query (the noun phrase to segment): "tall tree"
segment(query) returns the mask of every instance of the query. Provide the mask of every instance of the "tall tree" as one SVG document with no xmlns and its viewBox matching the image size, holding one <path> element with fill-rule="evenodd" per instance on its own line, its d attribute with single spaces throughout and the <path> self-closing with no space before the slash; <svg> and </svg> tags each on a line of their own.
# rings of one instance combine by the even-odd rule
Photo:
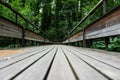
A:
<svg viewBox="0 0 120 80">
<path fill-rule="evenodd" d="M 44 0 L 43 3 L 43 8 L 42 12 L 43 10 L 42 16 L 42 20 L 41 29 L 44 31 L 48 30 L 51 23 L 51 1 L 53 0 Z"/>
</svg>

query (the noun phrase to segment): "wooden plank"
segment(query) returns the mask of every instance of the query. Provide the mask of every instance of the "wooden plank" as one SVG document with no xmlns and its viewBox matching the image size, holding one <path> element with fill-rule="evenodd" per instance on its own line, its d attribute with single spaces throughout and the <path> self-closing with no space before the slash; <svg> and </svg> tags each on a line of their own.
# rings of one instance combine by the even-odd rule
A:
<svg viewBox="0 0 120 80">
<path fill-rule="evenodd" d="M 15 78 L 14 80 L 22 80 L 20 79 L 29 80 L 45 80 L 43 79 L 47 76 L 44 75 L 46 75 L 50 65 L 56 52 L 57 48 L 56 46 L 52 51 L 51 51 L 44 57 L 38 61 L 33 65 L 31 66 L 26 70 Z"/>
<path fill-rule="evenodd" d="M 20 38 L 22 38 L 22 34 L 20 33 L 22 33 L 22 29 L 16 25 L 0 17 L 0 36 L 4 36 L 7 37 L 5 36 L 9 37 Z M 16 33 L 17 33 L 17 34 L 16 35 Z"/>
<path fill-rule="evenodd" d="M 118 7 L 110 12 L 111 13 L 106 14 L 94 22 L 89 25 L 84 29 L 86 29 L 86 33 L 94 32 L 95 31 L 100 30 L 104 28 L 113 26 L 120 23 L 120 9 L 119 11 L 120 7 L 120 6 Z"/>
<path fill-rule="evenodd" d="M 120 7 L 118 7 L 109 13 L 103 16 L 99 19 L 92 23 L 86 27 L 86 31 L 87 33 L 95 31 L 102 29 L 106 27 L 108 27 L 118 24 L 120 19 L 120 13 L 119 9 Z"/>
<path fill-rule="evenodd" d="M 0 28 L 0 36 L 8 37 L 17 38 L 22 38 L 22 34 L 21 33 L 15 34 L 15 32 L 8 31 L 6 30 L 1 30 Z"/>
<path fill-rule="evenodd" d="M 46 48 L 43 48 L 43 49 L 36 51 L 31 53 L 31 52 L 28 54 L 17 57 L 9 59 L 10 60 L 0 62 L 0 69 L 6 68 L 7 67 L 13 64 L 25 59 L 30 57 L 34 55 L 38 55 L 37 54 L 42 52 L 46 50 Z M 51 48 L 50 47 L 50 49 L 51 49 Z"/>
<path fill-rule="evenodd" d="M 71 53 L 75 53 L 77 53 L 75 51 L 69 52 L 67 49 L 63 48 L 64 51 L 68 58 L 70 62 L 73 67 L 73 69 L 74 69 L 76 73 L 79 78 L 79 80 L 89 80 L 87 79 L 92 80 L 99 80 L 97 79 L 102 80 L 109 80 L 107 78 L 98 72 L 87 64 L 83 61 Z M 91 75 L 91 73 L 92 73 L 92 74 Z"/>
<path fill-rule="evenodd" d="M 120 70 L 120 62 L 115 61 L 111 59 L 103 57 L 102 54 L 100 57 L 99 53 L 96 53 L 92 51 L 87 50 L 89 51 L 85 50 L 77 50 L 77 52 L 82 51 L 82 53 L 80 54 L 82 54 L 89 57 L 104 63 L 113 67 Z"/>
<path fill-rule="evenodd" d="M 88 53 L 88 55 L 91 54 L 94 56 L 95 55 L 102 58 L 110 60 L 115 61 L 120 63 L 119 54 L 116 52 L 112 52 L 101 50 L 96 49 L 84 48 L 76 47 L 68 46 L 71 48 L 75 48 L 73 49 L 79 52 L 82 50 L 83 51 L 86 53 Z M 115 56 L 115 54 L 116 54 L 116 55 Z"/>
<path fill-rule="evenodd" d="M 25 39 L 37 41 L 44 41 L 44 38 L 39 35 L 32 32 L 28 30 L 26 30 L 25 33 Z"/>
<path fill-rule="evenodd" d="M 15 23 L 5 18 L 0 16 L 0 28 L 6 30 L 14 32 L 18 32 L 21 33 L 23 31 L 21 29 L 23 28 L 19 27 L 21 25 L 18 25 Z"/>
<path fill-rule="evenodd" d="M 75 35 L 70 38 L 70 42 L 79 41 L 83 40 L 83 30 L 82 30 Z"/>
<path fill-rule="evenodd" d="M 118 65 L 120 65 L 120 63 L 116 64 L 112 66 L 109 65 L 104 63 L 105 62 L 107 61 L 103 58 L 100 59 L 104 62 L 99 61 L 95 59 L 82 54 L 83 53 L 87 54 L 89 52 L 85 53 L 85 52 L 81 50 L 82 51 L 76 52 L 73 54 L 75 55 L 79 58 L 83 60 L 84 62 L 88 64 L 95 69 L 107 77 L 112 80 L 119 80 L 120 79 L 119 75 L 120 77 L 120 70 L 114 67 L 113 66 Z M 67 47 L 68 48 L 71 52 L 71 49 Z"/>
<path fill-rule="evenodd" d="M 52 66 L 49 74 L 47 78 L 47 80 L 76 80 L 74 75 L 66 59 L 64 54 L 60 48 L 59 46 L 58 49 L 54 62 L 53 60 L 53 65 Z"/>
<path fill-rule="evenodd" d="M 19 38 L 22 39 L 22 27 L 24 26 L 21 26 L 5 18 L 0 16 L 0 36 L 9 37 L 15 38 Z M 25 39 L 29 40 L 36 41 L 44 42 L 44 38 L 38 34 L 35 33 L 27 29 L 25 29 Z M 50 41 L 46 39 L 47 43 L 48 42 Z"/>
<path fill-rule="evenodd" d="M 119 68 L 120 62 L 119 58 L 113 57 L 115 59 L 110 58 L 113 56 L 110 56 L 108 53 L 107 55 L 103 53 L 99 53 L 91 50 L 80 48 L 70 46 L 56 45 L 49 45 L 51 46 L 46 46 L 31 48 L 27 48 L 32 50 L 28 53 L 27 53 L 20 55 L 15 55 L 13 59 L 11 59 L 8 61 L 2 62 L 6 64 L 12 64 L 0 69 L 0 79 L 3 80 L 22 80 L 20 79 L 27 80 L 107 80 L 120 80 L 120 70 Z M 3 65 L 0 61 L 0 66 Z M 36 55 L 31 55 L 31 54 L 35 54 Z M 28 57 L 29 58 L 27 58 L 24 57 Z M 21 61 L 18 61 L 19 60 Z M 17 61 L 19 62 L 16 62 Z"/>
<path fill-rule="evenodd" d="M 39 46 L 41 47 L 36 46 L 38 47 L 33 47 L 23 48 L 17 49 L 20 50 L 24 50 L 24 52 L 17 54 L 11 55 L 7 57 L 0 57 L 0 63 L 4 61 L 4 62 L 10 59 L 16 58 L 20 58 L 18 57 L 29 54 L 33 52 L 35 52 L 39 50 L 43 51 L 41 50 L 46 49 L 50 46 Z"/>
<path fill-rule="evenodd" d="M 120 35 L 120 26 L 119 28 L 120 24 L 115 25 L 110 27 L 105 28 L 101 30 L 96 31 L 86 34 L 86 39 L 90 39 L 104 37 L 111 36 Z"/>
<path fill-rule="evenodd" d="M 51 48 L 47 50 L 46 50 L 43 52 L 42 53 L 40 52 L 37 54 L 23 60 L 17 63 L 15 63 L 12 65 L 1 70 L 0 71 L 0 75 L 1 73 L 0 78 L 2 80 L 9 80 L 14 78 L 22 72 L 28 68 L 32 65 L 36 63 L 36 62 L 42 58 L 47 55 Z"/>
<path fill-rule="evenodd" d="M 85 28 L 85 34 L 86 32 L 85 37 L 87 39 L 91 39 L 105 37 L 111 36 L 115 36 L 120 35 L 120 27 L 119 29 L 120 23 L 120 6 L 118 6 L 118 7 L 109 12 L 98 19 L 87 26 Z M 80 32 L 75 34 L 76 35 L 71 36 L 70 39 L 71 37 L 71 42 L 75 42 L 80 40 L 83 39 L 82 37 L 84 36 L 80 35 L 79 34 L 81 32 L 82 34 L 83 31 L 80 31 Z M 65 42 L 65 43 L 69 43 L 67 39 Z M 79 35 L 80 36 L 76 36 L 78 35 Z M 81 39 L 80 38 L 81 36 Z"/>
</svg>

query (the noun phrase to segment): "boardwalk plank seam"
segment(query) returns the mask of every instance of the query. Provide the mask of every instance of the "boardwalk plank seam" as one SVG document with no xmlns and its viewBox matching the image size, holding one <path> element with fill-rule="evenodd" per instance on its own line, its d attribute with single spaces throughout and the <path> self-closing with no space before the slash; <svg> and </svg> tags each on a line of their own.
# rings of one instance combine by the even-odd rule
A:
<svg viewBox="0 0 120 80">
<path fill-rule="evenodd" d="M 75 71 L 72 65 L 65 52 L 62 48 L 61 48 L 68 62 L 73 73 L 76 79 L 76 80 L 80 80 Z"/>
<path fill-rule="evenodd" d="M 24 58 L 14 62 L 9 64 L 5 66 L 0 68 L 0 70 L 10 66 L 23 60 L 31 57 L 32 56 L 36 55 L 46 50 L 48 49 L 46 49 L 44 50 L 43 50 L 34 54 L 28 56 Z"/>
<path fill-rule="evenodd" d="M 95 58 L 85 54 L 78 52 L 80 51 L 74 50 L 75 51 L 80 53 L 81 54 L 91 58 L 100 62 L 110 66 L 119 70 L 120 70 L 120 68 L 118 68 L 108 63 Z M 73 49 L 72 48 L 72 50 L 73 50 Z"/>
<path fill-rule="evenodd" d="M 38 51 L 38 49 L 30 51 L 29 51 L 21 53 L 21 54 L 10 56 L 11 59 L 19 57 L 33 52 Z M 6 61 L 10 59 L 5 60 L 2 58 L 0 58 L 0 62 Z"/>
<path fill-rule="evenodd" d="M 44 54 L 41 56 L 36 60 L 29 65 L 21 71 L 15 75 L 15 76 L 10 79 L 10 80 L 14 80 L 15 78 L 27 69 L 32 65 L 34 64 L 42 58 L 48 54 L 49 54 L 49 53 L 53 48 L 52 49 L 48 51 Z"/>
<path fill-rule="evenodd" d="M 71 80 L 92 80 L 96 80 L 98 77 L 98 80 L 119 80 L 120 78 L 119 79 L 120 70 L 116 68 L 114 64 L 111 67 L 112 62 L 110 62 L 111 60 L 104 59 L 106 58 L 101 56 L 100 55 L 101 59 L 96 53 L 94 54 L 91 53 L 91 55 L 86 52 L 88 51 L 81 50 L 71 46 L 56 45 L 58 46 L 48 46 L 40 49 L 43 49 L 39 51 L 40 48 L 34 49 L 36 48 L 33 48 L 32 55 L 27 55 L 27 59 L 24 54 L 29 54 L 27 53 L 22 53 L 23 57 L 19 58 L 19 60 L 18 60 L 14 58 L 9 62 L 8 63 L 9 65 L 6 67 L 0 70 L 0 73 L 3 73 L 0 77 L 1 78 L 5 80 L 20 80 L 23 78 L 24 80 L 28 80 L 30 75 L 31 78 L 29 79 L 32 80 L 39 78 L 43 80 L 61 80 L 56 78 L 58 78 L 58 77 L 64 80 L 68 79 Z M 15 60 L 19 61 L 18 62 L 14 62 L 10 64 L 9 63 Z M 32 71 L 33 73 L 32 73 L 28 73 Z M 44 68 L 45 66 L 45 70 L 43 70 Z M 28 63 L 25 62 L 29 61 L 28 62 Z M 34 74 L 34 71 L 36 73 Z M 120 64 L 115 64 L 118 65 Z M 34 55 L 33 53 L 34 51 Z M 86 73 L 87 71 L 87 75 Z M 97 58 L 98 57 L 98 60 Z M 107 62 L 108 61 L 108 64 Z M 42 72 L 44 73 L 41 73 Z M 42 76 L 39 76 L 40 75 Z M 89 78 L 86 78 L 87 77 Z M 93 78 L 95 79 L 92 79 Z"/>
<path fill-rule="evenodd" d="M 57 48 L 52 60 L 46 73 L 43 80 L 47 80 L 48 76 L 50 72 L 50 70 L 53 64 L 55 57 L 57 53 L 58 48 Z"/>
<path fill-rule="evenodd" d="M 93 66 L 87 62 L 77 55 L 72 52 L 73 51 L 68 50 L 70 53 L 71 51 L 71 54 L 75 55 L 77 57 L 87 64 L 91 67 L 97 71 L 102 75 L 104 76 L 109 80 L 114 80 L 112 79 L 108 76 Z"/>
</svg>

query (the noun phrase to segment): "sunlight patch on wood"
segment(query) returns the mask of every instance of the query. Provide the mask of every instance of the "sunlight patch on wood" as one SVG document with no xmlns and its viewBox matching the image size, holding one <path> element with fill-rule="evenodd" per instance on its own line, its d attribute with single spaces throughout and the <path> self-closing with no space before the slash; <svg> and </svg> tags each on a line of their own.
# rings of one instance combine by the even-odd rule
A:
<svg viewBox="0 0 120 80">
<path fill-rule="evenodd" d="M 0 57 L 5 57 L 9 56 L 20 53 L 25 52 L 25 50 L 0 50 Z"/>
</svg>

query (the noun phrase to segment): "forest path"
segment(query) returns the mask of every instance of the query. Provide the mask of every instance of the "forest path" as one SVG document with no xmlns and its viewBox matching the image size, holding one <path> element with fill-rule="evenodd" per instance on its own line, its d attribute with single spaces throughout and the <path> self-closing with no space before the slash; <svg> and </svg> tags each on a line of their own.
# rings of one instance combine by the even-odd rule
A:
<svg viewBox="0 0 120 80">
<path fill-rule="evenodd" d="M 12 55 L 10 59 L 6 60 L 0 61 L 0 79 L 3 80 L 47 80 L 45 79 L 50 80 L 120 80 L 120 54 L 118 53 L 109 52 L 105 51 L 98 51 L 94 49 L 81 48 L 77 47 L 61 45 L 49 45 L 45 46 L 35 47 L 25 49 L 25 50 L 29 50 L 22 53 L 13 55 Z"/>
</svg>

